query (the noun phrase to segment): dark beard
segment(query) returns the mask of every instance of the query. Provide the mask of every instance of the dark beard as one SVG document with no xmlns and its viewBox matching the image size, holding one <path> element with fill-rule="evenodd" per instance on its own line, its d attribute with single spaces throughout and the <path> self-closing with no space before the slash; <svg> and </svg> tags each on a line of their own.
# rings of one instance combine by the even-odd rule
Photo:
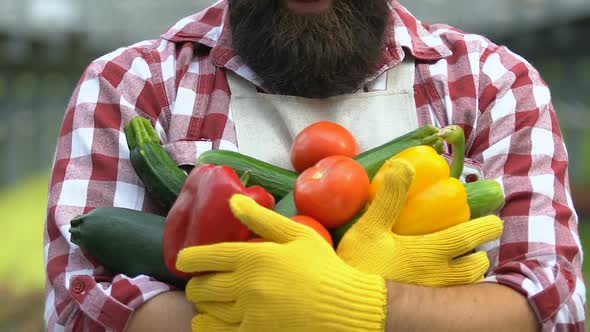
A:
<svg viewBox="0 0 590 332">
<path fill-rule="evenodd" d="M 391 0 L 334 0 L 332 8 L 316 15 L 300 15 L 293 13 L 279 0 L 230 0 L 230 23 L 234 48 L 244 61 L 264 82 L 274 93 L 312 98 L 323 98 L 353 92 L 359 89 L 367 78 L 376 71 L 382 57 L 382 48 L 390 10 L 388 4 Z"/>
</svg>

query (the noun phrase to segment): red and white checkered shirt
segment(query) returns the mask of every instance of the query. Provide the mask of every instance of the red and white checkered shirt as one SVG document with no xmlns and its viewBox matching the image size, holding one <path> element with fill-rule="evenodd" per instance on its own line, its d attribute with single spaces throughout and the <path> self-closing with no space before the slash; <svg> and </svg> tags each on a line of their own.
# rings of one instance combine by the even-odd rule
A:
<svg viewBox="0 0 590 332">
<path fill-rule="evenodd" d="M 98 207 L 111 206 L 158 212 L 131 166 L 122 126 L 138 114 L 153 121 L 166 148 L 179 164 L 192 165 L 200 153 L 210 149 L 237 149 L 235 130 L 229 114 L 230 92 L 224 71 L 231 70 L 260 86 L 260 81 L 232 49 L 228 31 L 227 1 L 221 1 L 201 12 L 181 20 L 160 38 L 117 50 L 94 61 L 84 73 L 69 104 L 59 139 L 50 190 L 45 245 L 47 284 L 45 319 L 49 331 L 123 331 L 134 309 L 152 297 L 170 290 L 170 286 L 145 276 L 130 278 L 123 275 L 111 276 L 69 241 L 69 222 L 74 217 Z M 501 241 L 486 246 L 492 265 L 487 281 L 509 286 L 527 297 L 544 330 L 585 331 L 585 287 L 581 271 L 582 253 L 568 181 L 568 158 L 548 88 L 536 70 L 522 58 L 478 35 L 468 34 L 447 25 L 428 25 L 420 22 L 395 0 L 391 13 L 393 34 L 383 51 L 384 61 L 380 73 L 399 64 L 408 53 L 416 57 L 415 99 L 420 124 L 461 124 L 466 131 L 468 164 L 480 169 L 486 178 L 497 179 L 503 186 L 508 201 L 500 216 L 505 220 L 505 231 Z M 368 90 L 380 89 L 379 79 L 374 77 L 367 81 Z"/>
</svg>

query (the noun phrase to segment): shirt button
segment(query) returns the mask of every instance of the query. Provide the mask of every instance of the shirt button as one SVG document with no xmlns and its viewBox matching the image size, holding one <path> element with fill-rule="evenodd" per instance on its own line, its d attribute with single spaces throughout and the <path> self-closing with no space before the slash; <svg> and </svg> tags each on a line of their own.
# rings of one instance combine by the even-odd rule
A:
<svg viewBox="0 0 590 332">
<path fill-rule="evenodd" d="M 77 294 L 80 294 L 84 292 L 85 288 L 85 284 L 82 280 L 78 279 L 74 279 L 71 286 L 71 291 Z"/>
<path fill-rule="evenodd" d="M 468 174 L 465 179 L 466 183 L 470 183 L 475 182 L 479 180 L 479 176 L 475 174 Z"/>
</svg>

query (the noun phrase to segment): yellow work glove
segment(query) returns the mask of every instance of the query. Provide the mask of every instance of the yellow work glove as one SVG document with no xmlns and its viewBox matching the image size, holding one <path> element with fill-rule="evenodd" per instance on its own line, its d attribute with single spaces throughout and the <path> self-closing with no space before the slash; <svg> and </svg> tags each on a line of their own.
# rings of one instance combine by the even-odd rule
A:
<svg viewBox="0 0 590 332">
<path fill-rule="evenodd" d="M 482 280 L 490 264 L 486 252 L 470 253 L 476 248 L 501 236 L 503 229 L 503 221 L 495 216 L 488 216 L 472 220 L 432 234 L 413 236 L 401 236 L 393 233 L 392 229 L 405 201 L 408 190 L 414 178 L 414 169 L 408 162 L 401 160 L 391 160 L 391 170 L 385 176 L 383 187 L 365 213 L 344 236 L 337 249 L 337 253 L 345 262 L 361 271 L 381 275 L 387 280 L 435 287 L 474 283 Z"/>
<path fill-rule="evenodd" d="M 225 243 L 187 248 L 178 253 L 177 269 L 188 273 L 217 271 L 191 278 L 186 289 L 187 298 L 195 304 L 199 313 L 192 321 L 193 331 L 309 331 L 383 331 L 386 317 L 387 295 L 384 277 L 358 271 L 341 260 L 330 245 L 312 229 L 297 223 L 257 204 L 254 200 L 242 195 L 234 195 L 229 203 L 235 216 L 257 234 L 272 242 L 258 243 Z"/>
</svg>

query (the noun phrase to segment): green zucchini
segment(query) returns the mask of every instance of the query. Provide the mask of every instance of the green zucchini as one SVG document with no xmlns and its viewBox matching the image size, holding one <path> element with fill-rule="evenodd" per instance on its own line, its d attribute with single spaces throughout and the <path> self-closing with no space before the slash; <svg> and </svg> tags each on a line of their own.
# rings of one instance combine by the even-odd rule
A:
<svg viewBox="0 0 590 332">
<path fill-rule="evenodd" d="M 298 175 L 296 172 L 282 168 L 240 153 L 226 150 L 211 150 L 205 152 L 200 155 L 197 161 L 197 165 L 205 164 L 226 165 L 232 168 L 241 176 L 246 172 L 249 172 L 249 176 L 248 185 L 261 185 L 278 200 L 285 196 L 288 192 L 292 190 Z"/>
<path fill-rule="evenodd" d="M 180 192 L 187 177 L 186 173 L 178 167 L 176 163 L 162 146 L 155 130 L 150 121 L 141 117 L 135 117 L 125 126 L 124 130 L 130 153 L 130 159 L 132 166 L 143 183 L 147 191 L 155 200 L 159 204 L 167 211 L 171 208 Z"/>
<path fill-rule="evenodd" d="M 443 143 L 439 136 L 439 129 L 431 125 L 426 125 L 388 142 L 384 144 L 364 152 L 353 159 L 357 160 L 365 169 L 371 180 L 384 163 L 393 156 L 408 148 L 420 145 L 428 145 L 432 146 L 442 154 Z M 277 202 L 274 210 L 284 216 L 291 217 L 298 214 L 295 204 L 293 191 L 291 191 Z"/>
<path fill-rule="evenodd" d="M 87 253 L 99 262 L 110 272 L 116 274 L 123 274 L 132 278 L 141 275 L 147 275 L 180 288 L 185 286 L 186 280 L 178 278 L 169 271 L 165 264 L 163 256 L 162 240 L 165 226 L 165 218 L 155 214 L 123 208 L 112 208 L 96 208 L 87 214 L 74 218 L 70 223 L 71 241 L 81 247 L 83 251 Z"/>
</svg>

